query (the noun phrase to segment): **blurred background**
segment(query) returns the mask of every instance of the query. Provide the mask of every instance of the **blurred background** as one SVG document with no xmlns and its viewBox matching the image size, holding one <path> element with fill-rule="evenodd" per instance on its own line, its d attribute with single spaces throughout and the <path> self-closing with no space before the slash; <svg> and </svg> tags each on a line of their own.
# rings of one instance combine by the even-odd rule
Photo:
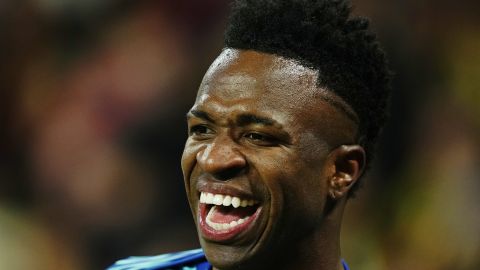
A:
<svg viewBox="0 0 480 270">
<path fill-rule="evenodd" d="M 228 2 L 217 0 L 138 1 L 114 0 L 2 0 L 0 7 L 0 269 L 73 269 L 103 269 L 119 258 L 131 255 L 149 255 L 198 247 L 195 230 L 185 198 L 179 161 L 186 136 L 185 114 L 192 103 L 203 74 L 222 47 Z M 343 255 L 355 270 L 412 269 L 433 270 L 454 269 L 467 270 L 480 269 L 480 93 L 480 1 L 414 0 L 353 0 L 356 14 L 370 17 L 388 54 L 395 73 L 391 120 L 385 130 L 374 167 L 366 176 L 364 187 L 348 205 L 342 236 Z"/>
</svg>

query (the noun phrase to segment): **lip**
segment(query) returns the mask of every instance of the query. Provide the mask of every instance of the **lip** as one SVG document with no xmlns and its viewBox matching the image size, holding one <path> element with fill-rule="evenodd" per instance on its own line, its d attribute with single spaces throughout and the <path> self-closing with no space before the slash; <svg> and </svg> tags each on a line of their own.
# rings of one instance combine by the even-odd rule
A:
<svg viewBox="0 0 480 270">
<path fill-rule="evenodd" d="M 206 221 L 207 212 L 209 208 L 207 204 L 199 203 L 198 206 L 198 212 L 199 228 L 202 235 L 204 239 L 209 240 L 215 242 L 221 242 L 226 243 L 240 239 L 247 235 L 249 232 L 253 231 L 253 229 L 258 222 L 257 222 L 262 211 L 262 207 L 260 204 L 254 213 L 243 223 L 232 228 L 224 230 L 216 230 L 208 225 Z"/>
</svg>

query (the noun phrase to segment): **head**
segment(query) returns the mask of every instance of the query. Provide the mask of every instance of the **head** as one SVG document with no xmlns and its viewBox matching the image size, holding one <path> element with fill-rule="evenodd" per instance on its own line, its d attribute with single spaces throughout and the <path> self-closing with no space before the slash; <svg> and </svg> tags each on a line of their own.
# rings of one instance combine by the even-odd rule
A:
<svg viewBox="0 0 480 270">
<path fill-rule="evenodd" d="M 197 226 L 201 243 L 210 262 L 219 269 L 256 269 L 271 265 L 271 257 L 276 255 L 280 263 L 283 254 L 302 253 L 337 254 L 338 238 L 343 209 L 348 198 L 353 194 L 366 167 L 371 159 L 376 138 L 385 118 L 385 108 L 388 95 L 389 74 L 384 56 L 364 19 L 350 17 L 350 6 L 344 1 L 331 1 L 296 0 L 284 1 L 251 0 L 234 2 L 225 40 L 225 48 L 213 63 L 201 83 L 195 103 L 187 115 L 189 134 L 182 159 L 182 165 L 187 193 Z"/>
</svg>

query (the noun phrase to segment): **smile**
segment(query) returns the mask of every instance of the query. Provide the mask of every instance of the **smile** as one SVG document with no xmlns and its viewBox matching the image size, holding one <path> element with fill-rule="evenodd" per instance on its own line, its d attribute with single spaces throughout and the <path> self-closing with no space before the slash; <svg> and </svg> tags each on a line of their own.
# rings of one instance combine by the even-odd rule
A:
<svg viewBox="0 0 480 270">
<path fill-rule="evenodd" d="M 217 194 L 205 192 L 201 192 L 199 204 L 199 220 L 201 232 L 206 239 L 217 241 L 225 241 L 230 240 L 247 231 L 251 228 L 254 222 L 257 218 L 261 208 L 259 204 L 256 200 L 243 198 L 222 194 Z"/>
</svg>

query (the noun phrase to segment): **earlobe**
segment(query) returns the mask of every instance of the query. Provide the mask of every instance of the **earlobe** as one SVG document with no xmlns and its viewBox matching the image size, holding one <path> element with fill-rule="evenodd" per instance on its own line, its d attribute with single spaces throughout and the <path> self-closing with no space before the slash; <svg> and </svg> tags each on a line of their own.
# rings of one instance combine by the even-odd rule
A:
<svg viewBox="0 0 480 270">
<path fill-rule="evenodd" d="M 343 145 L 333 150 L 330 154 L 331 164 L 332 168 L 328 183 L 329 196 L 334 200 L 338 200 L 346 196 L 351 188 L 361 176 L 364 170 L 366 157 L 364 149 L 359 145 Z"/>
</svg>

